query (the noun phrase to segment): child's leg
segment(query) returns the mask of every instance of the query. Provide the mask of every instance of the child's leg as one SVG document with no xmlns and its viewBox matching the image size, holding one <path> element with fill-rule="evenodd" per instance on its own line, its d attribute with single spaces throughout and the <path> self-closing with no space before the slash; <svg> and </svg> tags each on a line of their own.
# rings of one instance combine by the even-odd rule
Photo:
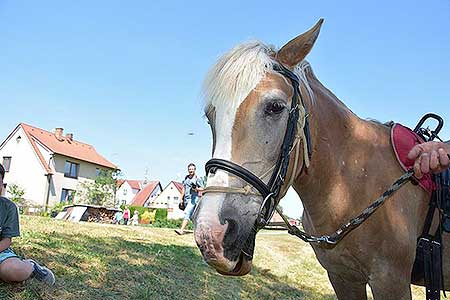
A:
<svg viewBox="0 0 450 300">
<path fill-rule="evenodd" d="M 33 264 L 28 261 L 24 261 L 16 257 L 12 257 L 3 261 L 0 265 L 0 279 L 6 282 L 20 282 L 24 281 L 30 277 L 34 269 Z"/>
</svg>

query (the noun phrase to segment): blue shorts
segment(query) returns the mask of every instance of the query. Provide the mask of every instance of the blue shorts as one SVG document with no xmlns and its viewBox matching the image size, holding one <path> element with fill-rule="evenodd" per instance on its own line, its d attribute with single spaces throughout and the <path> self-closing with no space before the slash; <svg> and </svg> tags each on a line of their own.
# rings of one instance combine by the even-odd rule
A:
<svg viewBox="0 0 450 300">
<path fill-rule="evenodd" d="M 186 205 L 184 212 L 184 220 L 191 220 L 193 214 L 196 206 L 197 204 L 198 197 L 193 198 L 195 199 L 187 199 L 186 202 L 188 203 L 185 203 Z"/>
<path fill-rule="evenodd" d="M 9 248 L 0 253 L 0 264 L 2 263 L 6 260 L 10 258 L 20 258 L 12 251 L 13 250 Z"/>
</svg>

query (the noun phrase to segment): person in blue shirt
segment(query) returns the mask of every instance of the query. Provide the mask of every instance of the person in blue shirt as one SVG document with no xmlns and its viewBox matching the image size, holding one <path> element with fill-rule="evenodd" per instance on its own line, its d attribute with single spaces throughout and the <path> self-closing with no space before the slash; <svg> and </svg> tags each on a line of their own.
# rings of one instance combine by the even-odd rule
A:
<svg viewBox="0 0 450 300">
<path fill-rule="evenodd" d="M 180 205 L 183 204 L 185 213 L 183 221 L 180 229 L 175 231 L 177 234 L 182 235 L 186 233 L 185 229 L 191 219 L 199 198 L 199 192 L 202 192 L 204 189 L 204 185 L 202 180 L 195 174 L 196 170 L 195 164 L 191 163 L 188 166 L 188 174 L 182 183 L 183 185 L 183 193 L 182 197 L 180 201 Z"/>
<path fill-rule="evenodd" d="M 52 285 L 55 283 L 55 277 L 51 270 L 38 264 L 38 263 L 33 260 L 24 260 L 14 253 L 12 249 L 10 248 L 13 238 L 20 236 L 18 210 L 15 203 L 4 197 L 0 197 L 0 281 L 11 283 L 14 282 L 22 282 L 30 278 L 34 278 L 47 284 Z M 3 181 L 5 174 L 5 168 L 0 164 L 0 192 L 3 186 Z"/>
</svg>

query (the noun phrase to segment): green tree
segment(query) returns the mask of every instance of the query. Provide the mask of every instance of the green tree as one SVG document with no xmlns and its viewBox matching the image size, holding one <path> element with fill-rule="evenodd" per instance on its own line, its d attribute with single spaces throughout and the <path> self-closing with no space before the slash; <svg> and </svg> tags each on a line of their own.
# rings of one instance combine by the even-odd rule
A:
<svg viewBox="0 0 450 300">
<path fill-rule="evenodd" d="M 25 205 L 25 201 L 23 198 L 23 197 L 25 193 L 25 189 L 18 185 L 13 183 L 14 184 L 9 185 L 8 188 L 8 192 L 11 196 L 11 201 L 12 201 L 21 206 Z"/>
<path fill-rule="evenodd" d="M 79 195 L 80 202 L 88 204 L 104 206 L 115 206 L 115 195 L 117 183 L 117 178 L 120 172 L 117 170 L 113 171 L 109 170 L 100 170 L 94 181 L 86 181 L 81 183 L 80 186 L 81 187 L 77 192 L 78 197 Z"/>
</svg>

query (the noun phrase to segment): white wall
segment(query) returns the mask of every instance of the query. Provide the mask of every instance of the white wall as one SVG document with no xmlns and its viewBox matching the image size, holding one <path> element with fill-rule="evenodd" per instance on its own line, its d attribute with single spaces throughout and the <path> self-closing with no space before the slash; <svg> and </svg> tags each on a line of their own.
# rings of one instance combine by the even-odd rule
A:
<svg viewBox="0 0 450 300">
<path fill-rule="evenodd" d="M 130 205 L 136 194 L 140 191 L 132 188 L 127 181 L 125 181 L 116 192 L 116 200 L 118 201 L 119 205 L 122 205 L 125 200 L 126 204 L 126 205 Z"/>
<path fill-rule="evenodd" d="M 47 181 L 46 172 L 25 133 L 20 126 L 17 131 L 13 134 L 0 150 L 0 161 L 3 162 L 3 157 L 10 156 L 11 160 L 10 172 L 6 173 L 4 181 L 8 186 L 14 183 L 25 189 L 24 199 L 34 206 L 45 206 Z M 50 153 L 46 150 L 42 148 L 44 157 L 50 158 Z M 16 141 L 19 136 L 21 137 L 19 142 Z M 6 197 L 10 196 L 8 192 L 6 192 Z"/>
<path fill-rule="evenodd" d="M 181 194 L 173 183 L 172 181 L 161 193 L 158 197 L 155 198 L 150 206 L 152 208 L 168 208 L 168 219 L 176 219 L 183 218 L 185 212 L 177 208 L 181 198 Z"/>
<path fill-rule="evenodd" d="M 144 207 L 149 207 L 152 203 L 156 197 L 157 197 L 161 194 L 162 190 L 160 186 L 160 184 L 158 184 L 153 191 L 150 196 L 144 204 Z"/>
</svg>

